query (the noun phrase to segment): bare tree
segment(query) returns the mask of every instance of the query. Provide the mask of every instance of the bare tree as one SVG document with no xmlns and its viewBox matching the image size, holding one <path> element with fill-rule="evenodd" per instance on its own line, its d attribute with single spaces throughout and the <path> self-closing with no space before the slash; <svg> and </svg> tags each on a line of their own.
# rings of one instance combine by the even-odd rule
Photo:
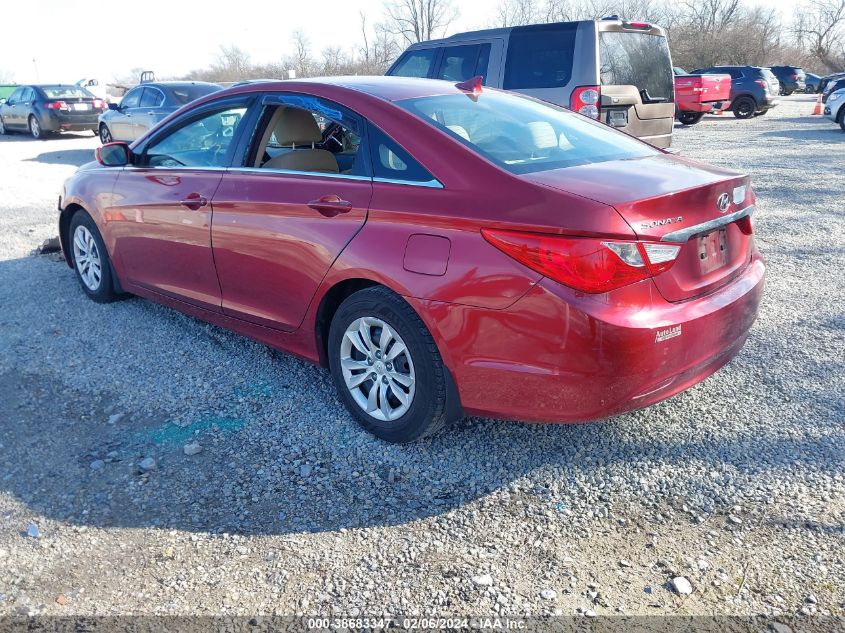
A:
<svg viewBox="0 0 845 633">
<path fill-rule="evenodd" d="M 359 71 L 363 74 L 383 74 L 392 62 L 401 51 L 394 35 L 386 24 L 380 22 L 374 25 L 372 36 L 367 26 L 367 18 L 361 11 L 360 19 L 363 45 L 360 49 L 360 60 L 357 65 Z"/>
<path fill-rule="evenodd" d="M 458 13 L 454 7 L 451 0 L 390 0 L 384 4 L 387 17 L 388 29 L 394 34 L 403 38 L 407 44 L 429 40 L 440 36 L 457 17 Z"/>
<path fill-rule="evenodd" d="M 496 26 L 505 27 L 524 25 L 545 22 L 542 15 L 542 6 L 535 0 L 501 0 L 498 5 L 496 11 Z"/>
<path fill-rule="evenodd" d="M 793 29 L 796 38 L 800 45 L 806 48 L 811 55 L 815 57 L 830 70 L 835 71 L 845 69 L 845 0 L 810 0 L 796 11 Z"/>
</svg>

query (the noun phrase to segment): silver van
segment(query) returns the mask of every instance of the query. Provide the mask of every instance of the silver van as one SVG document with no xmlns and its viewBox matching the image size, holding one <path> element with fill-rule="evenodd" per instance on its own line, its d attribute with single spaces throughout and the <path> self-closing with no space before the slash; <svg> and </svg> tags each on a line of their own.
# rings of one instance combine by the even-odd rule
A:
<svg viewBox="0 0 845 633">
<path fill-rule="evenodd" d="M 431 78 L 459 82 L 481 74 L 486 85 L 522 93 L 567 107 L 661 147 L 670 146 L 675 111 L 673 69 L 665 32 L 662 28 L 643 22 L 628 22 L 613 17 L 597 20 L 531 25 L 468 32 L 411 45 L 387 71 L 386 75 Z"/>
</svg>

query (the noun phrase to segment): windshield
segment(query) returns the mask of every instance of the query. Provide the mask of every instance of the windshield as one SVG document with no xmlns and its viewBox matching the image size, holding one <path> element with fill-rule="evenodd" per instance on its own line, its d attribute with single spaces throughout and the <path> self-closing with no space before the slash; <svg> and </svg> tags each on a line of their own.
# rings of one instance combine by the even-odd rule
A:
<svg viewBox="0 0 845 633">
<path fill-rule="evenodd" d="M 635 85 L 642 95 L 645 90 L 649 99 L 672 102 L 674 98 L 674 85 L 672 67 L 668 43 L 664 36 L 633 32 L 606 31 L 600 33 L 600 47 L 601 81 L 602 85 Z"/>
<path fill-rule="evenodd" d="M 94 95 L 82 87 L 56 86 L 42 86 L 41 89 L 45 94 L 48 99 L 86 98 L 94 98 Z"/>
<path fill-rule="evenodd" d="M 657 150 L 625 134 L 559 107 L 523 96 L 490 91 L 486 91 L 476 98 L 466 95 L 433 96 L 397 101 L 398 105 L 449 135 L 492 162 L 515 174 L 522 174 L 598 162 L 647 156 L 659 154 Z"/>
<path fill-rule="evenodd" d="M 170 90 L 176 102 L 180 105 L 184 105 L 203 96 L 213 93 L 220 89 L 218 86 L 200 85 L 188 85 L 186 86 L 175 87 Z"/>
</svg>

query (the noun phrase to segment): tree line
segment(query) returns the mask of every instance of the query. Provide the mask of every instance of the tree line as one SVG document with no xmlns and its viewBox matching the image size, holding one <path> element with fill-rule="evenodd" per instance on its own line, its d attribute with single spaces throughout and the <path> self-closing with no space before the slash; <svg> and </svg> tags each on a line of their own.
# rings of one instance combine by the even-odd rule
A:
<svg viewBox="0 0 845 633">
<path fill-rule="evenodd" d="M 790 16 L 783 16 L 774 8 L 753 4 L 747 0 L 499 0 L 487 26 L 496 27 L 599 18 L 615 14 L 623 19 L 644 20 L 666 28 L 674 64 L 690 70 L 713 65 L 730 64 L 770 65 L 781 64 L 802 66 L 807 71 L 822 74 L 845 70 L 845 0 L 807 0 Z M 315 54 L 305 31 L 297 30 L 292 33 L 290 52 L 275 62 L 253 63 L 248 52 L 234 45 L 222 47 L 216 59 L 209 67 L 188 72 L 184 79 L 223 82 L 233 82 L 250 79 L 366 74 L 382 74 L 409 43 L 447 36 L 458 14 L 454 0 L 387 0 L 379 19 L 372 21 L 362 12 L 359 16 L 360 43 L 356 48 L 327 47 Z"/>
</svg>

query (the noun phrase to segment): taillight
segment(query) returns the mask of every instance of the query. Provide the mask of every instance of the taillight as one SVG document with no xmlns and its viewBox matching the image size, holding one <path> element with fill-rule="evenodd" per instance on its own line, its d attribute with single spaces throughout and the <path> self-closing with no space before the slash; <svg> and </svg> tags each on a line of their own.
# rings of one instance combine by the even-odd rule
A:
<svg viewBox="0 0 845 633">
<path fill-rule="evenodd" d="M 49 109 L 60 110 L 64 110 L 68 109 L 66 102 L 62 101 L 51 101 L 44 104 L 45 108 Z"/>
<path fill-rule="evenodd" d="M 793 80 L 797 80 L 798 79 L 798 75 L 797 73 L 793 73 L 791 76 L 792 81 Z"/>
<path fill-rule="evenodd" d="M 571 94 L 570 103 L 570 109 L 574 111 L 594 119 L 598 120 L 600 116 L 600 102 L 601 94 L 599 86 L 581 86 L 575 88 Z"/>
<path fill-rule="evenodd" d="M 100 99 L 94 99 L 93 102 L 93 107 L 96 108 L 100 109 L 104 109 L 107 107 L 105 101 Z"/>
<path fill-rule="evenodd" d="M 521 263 L 551 279 L 580 291 L 592 294 L 602 293 L 643 280 L 668 270 L 674 263 L 681 246 L 677 244 L 575 237 L 483 229 L 482 234 L 488 242 Z"/>
<path fill-rule="evenodd" d="M 765 89 L 768 89 L 768 84 L 765 80 L 757 79 L 759 80 L 755 80 L 755 83 L 759 85 Z"/>
</svg>

